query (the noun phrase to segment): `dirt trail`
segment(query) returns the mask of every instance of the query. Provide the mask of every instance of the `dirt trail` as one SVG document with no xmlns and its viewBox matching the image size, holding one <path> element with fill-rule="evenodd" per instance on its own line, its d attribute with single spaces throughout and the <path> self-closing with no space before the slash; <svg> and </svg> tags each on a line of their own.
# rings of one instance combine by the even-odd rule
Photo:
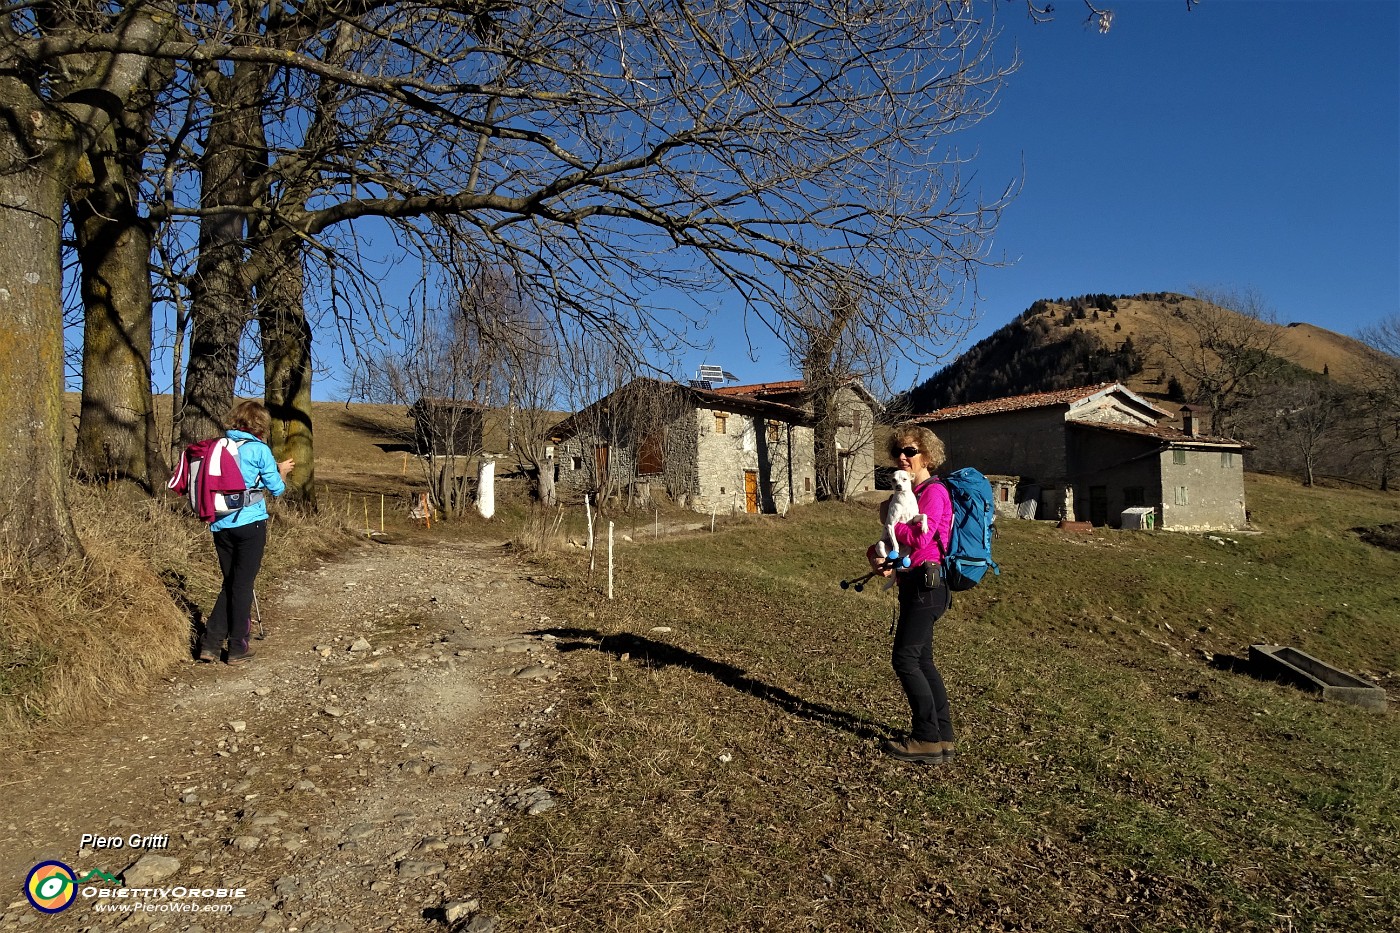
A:
<svg viewBox="0 0 1400 933">
<path fill-rule="evenodd" d="M 188 664 L 145 695 L 114 707 L 44 748 L 0 755 L 0 877 L 9 891 L 0 898 L 0 929 L 251 930 L 325 931 L 491 929 L 491 905 L 476 905 L 462 878 L 471 866 L 509 843 L 511 826 L 553 808 L 541 744 L 562 689 L 552 639 L 531 633 L 550 626 L 547 589 L 530 581 L 530 572 L 499 547 L 455 543 L 366 545 L 343 559 L 292 575 L 260 595 L 268 638 L 253 643 L 258 657 L 243 667 Z M 32 866 L 48 859 L 62 861 L 84 879 L 95 869 L 115 876 L 145 858 L 127 877 L 126 898 L 99 877 L 74 887 L 78 898 L 63 912 L 47 916 L 31 907 L 21 891 Z M 79 847 L 82 834 L 121 838 L 122 848 Z M 135 850 L 126 842 L 135 834 L 153 847 Z"/>
</svg>

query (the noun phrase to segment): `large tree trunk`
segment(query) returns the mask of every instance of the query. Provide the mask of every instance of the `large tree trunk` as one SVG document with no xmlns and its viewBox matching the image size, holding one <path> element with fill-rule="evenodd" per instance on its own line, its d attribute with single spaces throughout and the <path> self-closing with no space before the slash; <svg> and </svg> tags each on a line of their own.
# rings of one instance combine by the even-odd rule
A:
<svg viewBox="0 0 1400 933">
<path fill-rule="evenodd" d="M 812 391 L 814 460 L 816 477 L 816 499 L 821 500 L 843 499 L 845 492 L 844 473 L 840 460 L 840 452 L 837 437 L 839 425 L 839 411 L 836 405 L 836 391 L 828 386 L 822 386 Z"/>
<path fill-rule="evenodd" d="M 0 491 L 0 549 L 36 564 L 56 563 L 81 550 L 66 504 L 63 447 L 65 416 L 63 405 L 64 369 L 60 260 L 60 231 L 66 179 L 71 170 L 57 158 L 38 159 L 9 131 L 0 132 L 0 243 L 5 243 L 5 272 L 0 298 Z M 9 107 L 12 120 L 43 119 L 39 113 L 17 113 Z M 0 101 L 12 99 L 0 89 Z"/>
<path fill-rule="evenodd" d="M 298 502 L 311 509 L 315 508 L 313 427 L 311 405 L 312 367 L 311 363 L 312 335 L 303 307 L 304 279 L 301 250 L 293 245 L 280 252 L 280 262 L 261 280 L 258 299 L 259 319 L 264 360 L 265 402 L 273 419 L 269 441 L 279 459 L 293 458 L 296 466 L 287 478 L 290 501 Z"/>
<path fill-rule="evenodd" d="M 557 505 L 557 497 L 554 476 L 554 459 L 550 458 L 541 461 L 537 469 L 538 487 L 538 493 L 541 504 L 550 507 Z"/>
<path fill-rule="evenodd" d="M 202 179 L 201 204 L 207 209 L 221 209 L 202 218 L 198 242 L 199 255 L 191 291 L 191 345 L 179 428 L 183 445 L 222 433 L 227 414 L 232 407 L 239 368 L 240 339 L 251 314 L 251 294 L 242 271 L 246 250 L 246 219 L 251 206 L 248 142 L 260 138 L 259 76 L 256 67 L 240 63 L 229 80 L 212 73 L 205 78 L 214 106 L 201 165 Z"/>
<path fill-rule="evenodd" d="M 64 360 L 61 250 L 62 209 L 80 156 L 120 112 L 126 100 L 145 80 L 151 60 L 139 51 L 64 58 L 62 68 L 43 66 L 37 78 L 30 63 L 16 60 L 8 37 L 0 50 L 0 240 L 7 252 L 0 273 L 0 491 L 0 545 L 33 564 L 57 563 L 81 551 L 65 499 L 64 438 Z M 130 49 L 156 42 L 171 29 L 170 17 L 153 17 L 142 3 L 120 6 L 119 28 Z M 70 24 L 56 4 L 37 11 L 43 26 L 61 34 Z"/>
<path fill-rule="evenodd" d="M 81 414 L 74 456 L 77 473 L 91 480 L 132 484 L 149 494 L 164 481 L 165 464 L 157 438 L 151 381 L 152 299 L 148 266 L 151 250 L 151 232 L 129 197 L 133 187 L 116 146 L 116 134 L 109 132 L 83 166 L 87 168 L 69 199 L 81 269 L 84 308 L 83 379 Z"/>
</svg>

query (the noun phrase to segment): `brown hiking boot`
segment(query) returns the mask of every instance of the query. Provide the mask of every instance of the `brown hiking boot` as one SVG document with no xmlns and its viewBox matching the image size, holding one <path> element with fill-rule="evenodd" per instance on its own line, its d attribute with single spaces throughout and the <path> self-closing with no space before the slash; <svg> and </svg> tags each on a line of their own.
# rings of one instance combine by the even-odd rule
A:
<svg viewBox="0 0 1400 933">
<path fill-rule="evenodd" d="M 881 744 L 881 752 L 904 761 L 909 761 L 931 763 L 941 763 L 944 759 L 943 743 L 935 741 L 926 741 L 910 738 L 903 741 L 884 740 Z"/>
<path fill-rule="evenodd" d="M 237 665 L 245 663 L 251 660 L 255 657 L 255 652 L 250 649 L 239 654 L 234 654 L 231 650 L 228 656 L 226 664 L 230 665 Z"/>
<path fill-rule="evenodd" d="M 198 663 L 212 663 L 219 660 L 218 652 L 205 649 L 201 649 L 197 659 Z"/>
<path fill-rule="evenodd" d="M 941 744 L 944 759 L 950 759 L 956 756 L 956 746 L 955 742 L 949 741 L 944 741 L 938 744 Z"/>
</svg>

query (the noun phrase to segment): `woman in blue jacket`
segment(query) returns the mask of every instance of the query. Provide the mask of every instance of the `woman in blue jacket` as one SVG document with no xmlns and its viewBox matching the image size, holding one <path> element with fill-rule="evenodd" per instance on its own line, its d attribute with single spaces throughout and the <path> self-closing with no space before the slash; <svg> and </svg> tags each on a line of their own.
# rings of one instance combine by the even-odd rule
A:
<svg viewBox="0 0 1400 933">
<path fill-rule="evenodd" d="M 222 574 L 222 587 L 203 634 L 199 660 L 206 663 L 217 661 L 223 644 L 227 639 L 227 663 L 233 665 L 245 662 L 254 656 L 249 644 L 254 583 L 260 568 L 266 544 L 268 513 L 265 502 L 266 492 L 279 497 L 286 490 L 285 478 L 295 465 L 291 458 L 278 463 L 265 441 L 271 426 L 270 413 L 264 405 L 254 400 L 237 405 L 230 414 L 226 437 L 238 444 L 239 461 L 246 487 L 253 492 L 250 502 L 242 508 L 212 523 L 210 527 Z"/>
</svg>

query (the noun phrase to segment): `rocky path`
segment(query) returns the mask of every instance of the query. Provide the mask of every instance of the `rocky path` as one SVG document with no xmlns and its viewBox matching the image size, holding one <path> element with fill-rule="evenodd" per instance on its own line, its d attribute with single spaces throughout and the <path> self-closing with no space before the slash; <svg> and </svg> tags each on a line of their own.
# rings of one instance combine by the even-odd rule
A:
<svg viewBox="0 0 1400 933">
<path fill-rule="evenodd" d="M 365 545 L 347 558 L 296 574 L 260 595 L 267 632 L 254 661 L 241 667 L 190 664 L 145 696 L 126 702 L 41 747 L 0 757 L 0 872 L 8 891 L 0 897 L 0 929 L 277 930 L 337 933 L 372 930 L 491 930 L 491 905 L 477 903 L 463 881 L 472 865 L 510 843 L 511 827 L 553 809 L 542 745 L 561 692 L 558 655 L 549 636 L 533 634 L 549 626 L 548 590 L 529 581 L 528 572 L 498 547 L 441 543 L 430 545 Z M 74 903 L 48 916 L 32 908 L 21 891 L 32 867 L 52 858 L 78 874 Z M 125 895 L 93 871 L 125 875 Z M 104 847 L 84 834 L 122 842 Z"/>
</svg>

